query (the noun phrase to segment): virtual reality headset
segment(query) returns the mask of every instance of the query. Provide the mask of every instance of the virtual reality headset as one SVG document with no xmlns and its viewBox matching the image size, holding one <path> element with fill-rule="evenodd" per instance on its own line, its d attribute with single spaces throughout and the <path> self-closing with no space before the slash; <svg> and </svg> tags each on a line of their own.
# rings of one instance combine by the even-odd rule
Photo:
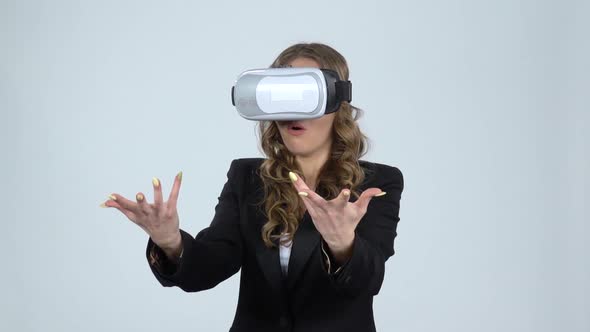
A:
<svg viewBox="0 0 590 332">
<path fill-rule="evenodd" d="M 311 67 L 299 67 L 295 68 L 273 68 L 248 70 L 241 73 L 238 77 L 231 91 L 232 102 L 241 116 L 249 120 L 261 121 L 266 120 L 290 120 L 313 119 L 337 111 L 343 101 L 351 102 L 352 93 L 352 85 L 350 81 L 341 81 L 336 71 Z"/>
</svg>

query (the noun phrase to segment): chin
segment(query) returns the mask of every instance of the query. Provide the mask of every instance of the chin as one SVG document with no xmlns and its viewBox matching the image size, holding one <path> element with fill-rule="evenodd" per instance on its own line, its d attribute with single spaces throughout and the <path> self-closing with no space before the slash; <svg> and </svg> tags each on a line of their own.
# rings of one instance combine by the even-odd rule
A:
<svg viewBox="0 0 590 332">
<path fill-rule="evenodd" d="M 288 151 L 293 155 L 298 155 L 302 153 L 302 152 L 304 152 L 299 149 L 295 149 L 289 146 L 287 146 Z"/>
<path fill-rule="evenodd" d="M 296 155 L 303 155 L 307 152 L 305 151 L 307 150 L 299 148 L 291 146 L 292 145 L 286 145 L 288 152 L 295 156 Z"/>
<path fill-rule="evenodd" d="M 294 156 L 305 157 L 310 156 L 313 154 L 312 150 L 306 149 L 289 149 L 289 152 Z"/>
</svg>

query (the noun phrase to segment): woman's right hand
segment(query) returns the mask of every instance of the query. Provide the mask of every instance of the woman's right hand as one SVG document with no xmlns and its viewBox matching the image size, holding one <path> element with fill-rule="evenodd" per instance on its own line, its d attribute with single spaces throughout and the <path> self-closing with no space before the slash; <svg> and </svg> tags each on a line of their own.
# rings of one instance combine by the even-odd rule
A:
<svg viewBox="0 0 590 332">
<path fill-rule="evenodd" d="M 110 194 L 110 198 L 100 206 L 117 208 L 121 212 L 130 220 L 143 229 L 151 238 L 153 242 L 165 251 L 175 251 L 179 249 L 182 244 L 179 228 L 179 219 L 176 207 L 182 178 L 182 171 L 176 175 L 174 182 L 168 201 L 163 202 L 161 183 L 157 178 L 153 178 L 152 182 L 154 190 L 154 203 L 152 204 L 146 201 L 145 197 L 140 191 L 136 195 L 136 202 L 131 201 L 116 193 Z"/>
</svg>

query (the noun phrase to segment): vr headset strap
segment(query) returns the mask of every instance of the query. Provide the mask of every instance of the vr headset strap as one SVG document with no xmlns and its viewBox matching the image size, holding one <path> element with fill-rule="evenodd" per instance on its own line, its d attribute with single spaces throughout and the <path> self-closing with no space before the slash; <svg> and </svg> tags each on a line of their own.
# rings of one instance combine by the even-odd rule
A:
<svg viewBox="0 0 590 332">
<path fill-rule="evenodd" d="M 344 101 L 351 102 L 352 92 L 352 83 L 349 81 L 336 81 L 335 83 L 337 100 L 342 101 Z"/>
</svg>

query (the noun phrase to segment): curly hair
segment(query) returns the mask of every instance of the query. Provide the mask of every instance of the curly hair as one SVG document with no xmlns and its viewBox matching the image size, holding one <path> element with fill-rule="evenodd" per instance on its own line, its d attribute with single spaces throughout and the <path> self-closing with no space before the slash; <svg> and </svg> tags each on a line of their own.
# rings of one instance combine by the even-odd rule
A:
<svg viewBox="0 0 590 332">
<path fill-rule="evenodd" d="M 263 212 L 267 220 L 260 231 L 266 247 L 276 247 L 279 240 L 282 245 L 290 242 L 304 214 L 304 205 L 288 176 L 289 171 L 294 172 L 305 181 L 305 176 L 296 162 L 295 157 L 284 145 L 276 121 L 258 121 L 258 128 L 260 147 L 267 158 L 262 162 L 258 171 L 264 185 L 264 198 L 257 205 L 264 205 Z M 319 171 L 316 193 L 328 201 L 337 197 L 344 188 L 350 189 L 351 197 L 359 198 L 358 186 L 365 180 L 365 174 L 358 160 L 369 151 L 369 138 L 361 132 L 357 121 L 362 115 L 362 110 L 344 101 L 336 112 L 332 128 L 332 144 L 329 158 Z M 275 68 L 286 66 L 296 58 L 308 58 L 316 61 L 322 68 L 335 70 L 342 80 L 349 80 L 349 70 L 345 58 L 330 46 L 320 43 L 297 43 L 287 48 L 279 54 L 270 67 Z"/>
</svg>

